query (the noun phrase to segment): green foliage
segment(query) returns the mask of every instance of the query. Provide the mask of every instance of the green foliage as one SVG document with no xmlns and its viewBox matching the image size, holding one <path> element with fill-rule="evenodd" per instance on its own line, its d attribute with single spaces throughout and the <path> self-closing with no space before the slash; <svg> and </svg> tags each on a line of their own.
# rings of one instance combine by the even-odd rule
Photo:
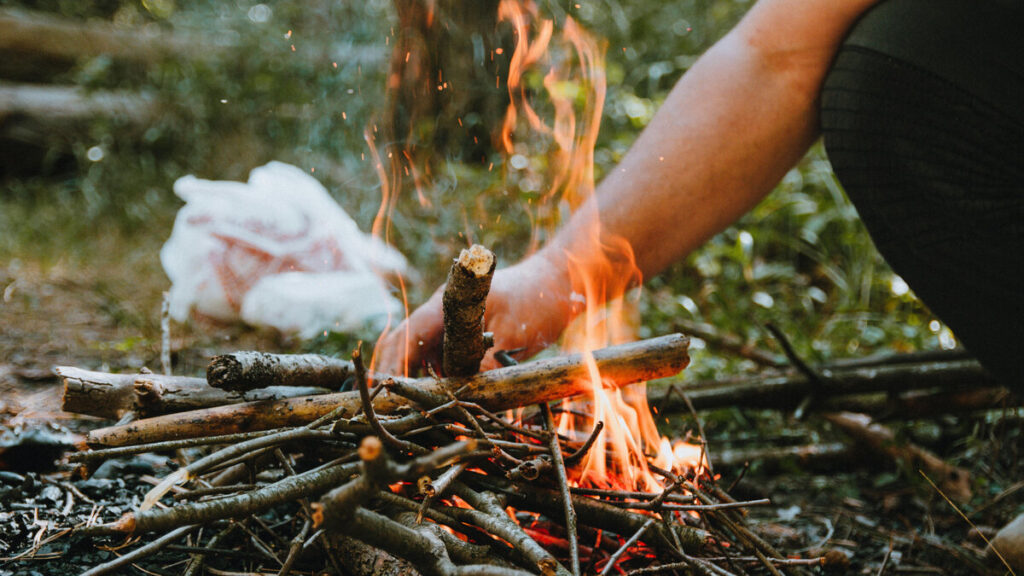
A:
<svg viewBox="0 0 1024 576">
<path fill-rule="evenodd" d="M 0 256 L 60 246 L 104 225 L 167 236 L 177 203 L 170 191 L 174 179 L 189 173 L 216 179 L 244 179 L 250 169 L 274 158 L 301 166 L 323 181 L 364 229 L 368 228 L 380 204 L 381 186 L 362 133 L 366 127 L 373 131 L 383 103 L 384 79 L 395 24 L 390 2 L 233 2 L 154 0 L 26 1 L 0 0 L 0 5 L 29 7 L 75 18 L 103 18 L 127 29 L 145 28 L 191 35 L 208 45 L 210 56 L 171 58 L 151 65 L 123 64 L 101 57 L 83 60 L 62 79 L 95 90 L 131 90 L 149 95 L 162 113 L 141 129 L 98 117 L 70 148 L 74 169 L 59 176 L 9 181 L 0 202 Z M 649 283 L 641 300 L 642 337 L 675 330 L 676 318 L 695 318 L 769 348 L 774 346 L 761 326 L 770 322 L 782 328 L 804 358 L 824 360 L 886 348 L 904 350 L 934 347 L 949 337 L 882 262 L 830 172 L 821 150 L 815 149 L 765 202 L 690 258 Z M 472 240 L 492 245 L 504 265 L 517 260 L 540 236 L 536 230 L 558 214 L 533 213 L 550 170 L 549 140 L 531 139 L 518 158 L 491 157 L 479 163 L 439 162 L 428 189 L 403 188 L 387 235 L 424 275 L 411 282 L 411 303 L 422 301 L 442 279 L 451 255 Z M 753 3 L 745 0 L 683 0 L 667 3 L 632 0 L 595 0 L 576 4 L 542 3 L 542 9 L 562 22 L 567 14 L 606 40 L 608 94 L 595 157 L 598 177 L 612 169 L 676 82 L 702 52 L 727 31 Z M 692 377 L 706 377 L 751 367 L 746 363 L 697 349 Z M 582 107 L 584 93 L 572 82 L 559 87 Z M 534 94 L 542 93 L 543 74 L 535 73 L 524 80 Z M 351 342 L 327 340 L 325 348 L 347 348 Z"/>
</svg>

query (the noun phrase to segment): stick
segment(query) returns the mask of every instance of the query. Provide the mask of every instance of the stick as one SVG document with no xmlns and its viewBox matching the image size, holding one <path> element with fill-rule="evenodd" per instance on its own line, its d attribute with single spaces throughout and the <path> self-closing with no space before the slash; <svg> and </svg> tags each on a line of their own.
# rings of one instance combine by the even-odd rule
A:
<svg viewBox="0 0 1024 576">
<path fill-rule="evenodd" d="M 231 392 L 210 387 L 204 379 L 143 373 L 133 374 L 114 374 L 84 370 L 73 367 L 61 366 L 54 370 L 63 379 L 64 387 L 62 410 L 112 419 L 117 419 L 134 410 L 143 416 L 153 416 L 258 400 L 272 400 L 325 393 L 322 388 L 309 388 L 273 387 L 247 393 Z"/>
<path fill-rule="evenodd" d="M 557 432 L 549 405 L 545 403 L 540 406 L 545 428 L 550 433 L 549 442 L 552 462 L 554 467 L 564 512 L 566 530 L 568 538 L 572 573 L 576 576 L 580 576 L 580 565 L 577 529 L 577 520 L 568 483 L 567 475 Z"/>
<path fill-rule="evenodd" d="M 27 58 L 74 62 L 84 57 L 104 56 L 130 62 L 156 63 L 163 59 L 217 61 L 238 52 L 242 48 L 235 43 L 226 45 L 221 41 L 212 42 L 208 36 L 160 30 L 154 33 L 140 28 L 126 29 L 109 22 L 83 21 L 46 15 L 39 12 L 0 10 L 0 28 L 5 32 L 0 38 L 0 52 L 10 59 Z M 383 52 L 377 49 L 367 50 L 355 48 L 345 55 L 347 61 L 358 61 L 364 66 L 380 66 L 384 58 Z"/>
<path fill-rule="evenodd" d="M 207 523 L 222 519 L 247 516 L 302 497 L 317 495 L 346 480 L 357 468 L 357 464 L 330 464 L 293 476 L 289 476 L 273 484 L 245 493 L 214 500 L 197 502 L 186 505 L 180 504 L 167 509 L 152 508 L 148 510 L 127 513 L 114 523 L 81 529 L 83 534 L 136 533 L 169 530 L 183 525 Z"/>
<path fill-rule="evenodd" d="M 618 560 L 627 549 L 635 544 L 646 531 L 656 520 L 652 518 L 646 521 L 608 560 L 604 568 L 599 576 L 606 576 L 611 573 Z"/>
<path fill-rule="evenodd" d="M 963 502 L 969 500 L 971 493 L 969 471 L 948 464 L 930 451 L 910 443 L 897 443 L 893 431 L 881 424 L 873 423 L 867 415 L 846 412 L 826 414 L 825 418 L 859 443 L 866 445 L 874 451 L 903 464 L 911 470 L 922 469 L 932 478 L 936 478 L 945 493 L 954 499 Z"/>
<path fill-rule="evenodd" d="M 975 360 L 960 360 L 946 361 L 904 362 L 895 361 L 891 364 L 848 368 L 837 366 L 828 369 L 830 376 L 822 387 L 814 386 L 804 374 L 792 373 L 775 376 L 736 379 L 726 381 L 686 384 L 686 394 L 696 409 L 701 410 L 731 406 L 744 406 L 764 408 L 793 409 L 810 392 L 817 392 L 823 397 L 857 393 L 950 387 L 990 387 L 999 385 L 981 367 Z M 682 384 L 670 382 L 664 384 L 648 386 L 648 402 L 659 407 L 662 412 L 687 410 L 681 399 L 673 399 L 672 386 Z"/>
<path fill-rule="evenodd" d="M 86 437 L 89 447 L 111 447 L 211 435 L 229 434 L 289 426 L 301 426 L 336 409 L 341 417 L 351 417 L 362 408 L 358 391 L 269 401 L 253 402 L 138 420 L 127 425 L 94 430 Z M 588 393 L 590 384 L 582 354 L 572 354 L 493 370 L 465 378 L 425 379 L 419 381 L 426 391 L 443 396 L 458 391 L 460 398 L 480 405 L 489 410 L 503 410 Z M 606 384 L 617 387 L 676 374 L 688 364 L 688 339 L 677 334 L 597 350 L 592 354 Z M 408 405 L 408 400 L 392 394 L 379 394 L 372 403 L 376 414 L 390 414 Z"/>
<path fill-rule="evenodd" d="M 360 396 L 361 406 L 366 419 L 374 433 L 389 445 L 405 452 L 420 455 L 426 453 L 426 449 L 414 443 L 402 440 L 394 436 L 382 426 L 375 413 L 367 382 L 366 371 L 361 356 L 361 341 L 352 354 L 352 360 L 355 367 L 356 377 L 356 385 Z"/>
<path fill-rule="evenodd" d="M 335 556 L 350 575 L 357 576 L 419 576 L 420 572 L 410 563 L 342 532 L 333 532 L 328 535 L 335 549 Z"/>
<path fill-rule="evenodd" d="M 462 251 L 450 270 L 442 301 L 443 305 L 444 330 L 442 371 L 445 376 L 471 376 L 477 372 L 486 350 L 483 328 L 485 305 L 496 263 L 493 253 L 483 246 L 474 244 L 468 249 Z"/>
<path fill-rule="evenodd" d="M 501 492 L 508 500 L 508 504 L 518 509 L 540 512 L 552 517 L 562 511 L 558 492 L 530 485 L 519 484 L 512 486 L 508 480 L 467 472 L 462 475 L 465 481 Z M 580 495 L 572 495 L 573 505 L 580 522 L 591 527 L 609 530 L 618 534 L 628 534 L 637 531 L 649 517 L 617 508 L 599 500 Z M 677 536 L 685 552 L 692 553 L 699 552 L 711 542 L 710 534 L 702 530 L 679 524 L 674 524 L 669 527 L 662 523 L 658 523 L 649 529 L 654 535 L 650 544 L 663 551 L 670 551 L 675 549 L 674 541 Z"/>
<path fill-rule="evenodd" d="M 340 530 L 351 521 L 358 508 L 378 491 L 378 486 L 389 484 L 401 480 L 413 480 L 428 473 L 452 460 L 465 456 L 477 447 L 474 440 L 457 443 L 442 447 L 403 464 L 397 465 L 390 459 L 379 438 L 372 436 L 365 437 L 359 448 L 358 453 L 361 460 L 362 475 L 332 490 L 321 498 L 319 502 L 312 504 L 314 528 L 324 528 L 330 530 Z"/>
<path fill-rule="evenodd" d="M 307 386 L 336 390 L 355 372 L 351 361 L 313 354 L 290 355 L 274 354 L 252 351 L 241 351 L 214 357 L 208 366 L 206 376 L 210 386 L 227 390 L 250 390 L 278 385 L 283 386 Z"/>
<path fill-rule="evenodd" d="M 508 516 L 504 508 L 493 493 L 476 491 L 461 483 L 455 483 L 454 492 L 476 510 L 471 511 L 463 508 L 449 507 L 448 512 L 456 517 L 465 516 L 470 522 L 503 539 L 528 557 L 544 576 L 567 576 L 568 572 L 552 555 L 526 534 L 522 527 Z"/>
<path fill-rule="evenodd" d="M 768 466 L 770 470 L 775 470 L 781 462 L 793 461 L 803 468 L 816 466 L 821 467 L 830 467 L 839 462 L 848 462 L 855 457 L 850 447 L 842 443 L 819 443 L 798 446 L 743 450 L 724 450 L 716 452 L 716 461 L 720 466 L 729 467 L 736 467 L 743 466 L 748 463 L 759 462 L 761 466 Z"/>
<path fill-rule="evenodd" d="M 674 322 L 675 328 L 691 335 L 696 336 L 708 342 L 712 345 L 764 366 L 780 368 L 786 365 L 777 355 L 759 348 L 734 334 L 722 332 L 714 326 L 710 324 L 682 319 L 676 319 Z"/>
<path fill-rule="evenodd" d="M 170 313 L 170 307 L 169 292 L 164 291 L 162 296 L 161 315 L 161 363 L 162 373 L 168 376 L 172 374 L 171 359 Z"/>
<path fill-rule="evenodd" d="M 185 536 L 190 532 L 199 527 L 194 525 L 182 526 L 147 544 L 118 557 L 113 560 L 85 571 L 79 576 L 100 576 L 125 567 L 149 555 L 154 554 L 171 543 Z"/>
<path fill-rule="evenodd" d="M 1007 388 L 997 387 L 962 389 L 933 389 L 911 390 L 896 396 L 884 393 L 836 397 L 821 400 L 818 407 L 823 410 L 866 413 L 877 419 L 915 419 L 932 417 L 943 414 L 960 414 L 1006 406 L 1020 406 L 1024 401 L 1024 397 L 1014 396 Z"/>
</svg>

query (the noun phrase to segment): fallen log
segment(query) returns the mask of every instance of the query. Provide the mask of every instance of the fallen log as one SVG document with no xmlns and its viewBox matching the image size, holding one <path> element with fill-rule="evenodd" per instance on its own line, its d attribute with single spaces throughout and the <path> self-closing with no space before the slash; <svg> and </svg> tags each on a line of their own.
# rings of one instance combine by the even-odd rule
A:
<svg viewBox="0 0 1024 576">
<path fill-rule="evenodd" d="M 253 401 L 268 401 L 300 396 L 306 396 L 327 393 L 324 388 L 276 386 L 247 392 L 222 390 L 208 386 L 205 379 L 177 376 L 167 376 L 149 373 L 118 374 L 90 371 L 72 367 L 62 366 L 54 369 L 65 385 L 61 410 L 113 419 L 118 419 L 131 411 L 142 417 L 161 415 Z"/>
<path fill-rule="evenodd" d="M 158 107 L 152 95 L 137 92 L 117 91 L 88 91 L 76 86 L 45 86 L 24 84 L 0 85 L 0 121 L 16 115 L 38 118 L 41 126 L 58 126 L 69 121 L 90 119 L 101 116 L 135 124 L 147 123 L 158 115 Z"/>
<path fill-rule="evenodd" d="M 945 495 L 959 502 L 967 502 L 971 497 L 970 474 L 967 470 L 948 464 L 931 452 L 914 444 L 897 442 L 895 435 L 889 428 L 871 421 L 869 416 L 848 412 L 824 414 L 826 419 L 857 442 L 868 448 L 874 453 L 885 456 L 912 472 L 920 470 L 941 487 Z"/>
<path fill-rule="evenodd" d="M 358 391 L 236 404 L 140 420 L 124 425 L 98 429 L 88 433 L 87 444 L 92 447 L 112 447 L 202 436 L 235 433 L 306 424 L 334 410 L 342 417 L 352 417 L 362 408 Z M 579 353 L 496 369 L 467 377 L 419 380 L 419 385 L 428 394 L 443 396 L 458 391 L 460 399 L 478 404 L 489 410 L 500 410 L 536 404 L 586 393 L 590 388 L 588 370 L 583 355 Z M 600 349 L 592 354 L 606 386 L 617 387 L 676 374 L 689 364 L 688 338 L 676 334 Z M 372 404 L 377 414 L 389 414 L 409 405 L 408 400 L 385 392 L 377 395 Z"/>
<path fill-rule="evenodd" d="M 997 382 L 974 360 L 966 359 L 907 362 L 897 359 L 890 363 L 851 367 L 825 367 L 818 370 L 827 377 L 820 385 L 816 385 L 805 375 L 796 372 L 778 375 L 741 378 L 712 382 L 686 384 L 671 380 L 650 385 L 647 391 L 649 403 L 661 412 L 689 410 L 680 392 L 684 392 L 694 408 L 699 410 L 736 406 L 761 408 L 794 409 L 811 392 L 822 398 L 849 394 L 877 392 L 895 392 L 919 389 L 966 387 L 978 388 L 999 386 Z"/>
<path fill-rule="evenodd" d="M 354 374 L 353 362 L 315 354 L 286 355 L 266 353 L 255 351 L 241 351 L 214 357 L 207 368 L 206 380 L 210 386 L 232 391 L 257 389 L 272 386 L 303 386 L 337 390 L 345 380 Z"/>
<path fill-rule="evenodd" d="M 847 445 L 843 443 L 821 443 L 807 445 L 750 449 L 729 449 L 715 451 L 714 463 L 717 467 L 733 468 L 756 463 L 763 467 L 774 471 L 782 462 L 795 462 L 802 468 L 819 468 L 834 471 L 837 464 L 849 462 L 856 457 L 853 450 Z"/>
<path fill-rule="evenodd" d="M 227 35 L 200 35 L 150 26 L 143 29 L 117 26 L 111 22 L 94 20 L 80 21 L 34 12 L 4 9 L 0 11 L 0 52 L 9 59 L 30 61 L 38 67 L 40 59 L 60 63 L 73 63 L 82 58 L 102 56 L 129 62 L 155 63 L 163 59 L 194 61 L 211 60 L 230 56 L 230 51 L 237 51 L 242 48 Z M 385 51 L 376 46 L 360 47 L 350 47 L 341 55 L 333 54 L 333 59 L 366 66 L 380 65 L 386 57 Z M 319 59 L 326 59 L 328 55 L 317 55 Z M 271 45 L 267 49 L 277 49 Z"/>
<path fill-rule="evenodd" d="M 826 411 L 847 411 L 867 414 L 878 420 L 926 418 L 944 414 L 961 414 L 1000 408 L 1004 406 L 1020 406 L 1024 400 L 1003 387 L 986 387 L 982 388 L 958 389 L 947 390 L 941 389 L 910 390 L 901 394 L 880 393 L 835 397 L 822 399 L 817 408 Z"/>
<path fill-rule="evenodd" d="M 449 377 L 470 376 L 478 372 L 482 360 L 490 345 L 483 333 L 485 304 L 496 265 L 494 254 L 483 246 L 475 244 L 468 249 L 463 250 L 450 269 L 442 301 L 444 319 L 443 326 L 443 351 L 442 370 L 444 375 Z"/>
</svg>

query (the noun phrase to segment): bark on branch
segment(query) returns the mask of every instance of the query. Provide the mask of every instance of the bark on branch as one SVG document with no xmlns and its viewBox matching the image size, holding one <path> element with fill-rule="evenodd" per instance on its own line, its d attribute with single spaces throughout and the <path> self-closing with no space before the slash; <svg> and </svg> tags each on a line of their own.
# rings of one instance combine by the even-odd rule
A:
<svg viewBox="0 0 1024 576">
<path fill-rule="evenodd" d="M 731 406 L 745 406 L 765 408 L 793 409 L 811 392 L 822 398 L 849 394 L 935 388 L 967 387 L 976 388 L 998 386 L 997 382 L 974 360 L 963 359 L 947 361 L 939 360 L 916 362 L 905 362 L 895 359 L 891 363 L 865 366 L 845 367 L 841 366 L 821 368 L 822 374 L 829 374 L 822 387 L 815 385 L 803 374 L 795 373 L 703 383 L 687 384 L 683 389 L 696 410 Z M 648 402 L 662 411 L 684 411 L 688 409 L 678 390 L 673 391 L 673 387 L 684 386 L 678 381 L 648 387 Z"/>
<path fill-rule="evenodd" d="M 112 419 L 118 419 L 131 410 L 142 416 L 153 416 L 253 401 L 265 401 L 327 393 L 323 388 L 275 386 L 245 393 L 222 390 L 208 386 L 204 379 L 146 373 L 130 374 L 114 374 L 84 370 L 72 367 L 61 366 L 54 370 L 63 379 L 64 387 L 62 410 Z"/>
<path fill-rule="evenodd" d="M 93 430 L 86 439 L 91 447 L 112 447 L 210 435 L 226 434 L 289 426 L 304 425 L 336 409 L 340 417 L 350 418 L 361 409 L 361 401 L 357 391 L 270 401 L 251 402 L 141 420 L 125 425 Z M 489 371 L 469 377 L 417 381 L 426 392 L 442 396 L 457 392 L 460 399 L 480 405 L 489 410 L 501 410 L 540 403 L 587 393 L 590 387 L 587 367 L 582 354 L 572 354 Z M 689 364 L 688 338 L 677 334 L 597 350 L 592 353 L 606 386 L 617 387 L 676 374 Z M 373 407 L 376 414 L 388 414 L 409 405 L 409 401 L 394 394 L 381 393 L 374 399 Z"/>
<path fill-rule="evenodd" d="M 486 301 L 496 264 L 494 254 L 483 246 L 475 244 L 468 249 L 463 250 L 450 269 L 443 297 L 444 336 L 443 345 L 443 374 L 450 377 L 470 376 L 478 372 L 480 364 L 489 346 L 485 341 L 483 321 Z"/>
<path fill-rule="evenodd" d="M 337 390 L 347 378 L 354 374 L 353 362 L 315 354 L 298 354 L 294 355 L 274 354 L 252 351 L 241 351 L 214 357 L 207 368 L 207 381 L 210 386 L 227 390 L 250 390 L 278 385 L 283 386 L 306 386 Z"/>
</svg>

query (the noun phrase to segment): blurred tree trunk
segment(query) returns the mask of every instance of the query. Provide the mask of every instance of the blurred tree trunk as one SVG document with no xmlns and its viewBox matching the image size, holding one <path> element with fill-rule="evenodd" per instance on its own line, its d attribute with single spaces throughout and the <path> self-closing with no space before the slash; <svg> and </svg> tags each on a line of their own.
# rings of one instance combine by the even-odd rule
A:
<svg viewBox="0 0 1024 576">
<path fill-rule="evenodd" d="M 393 160 L 430 172 L 432 164 L 445 158 L 468 162 L 487 162 L 494 149 L 492 135 L 500 126 L 508 101 L 506 81 L 508 56 L 511 52 L 512 34 L 498 29 L 498 0 L 461 1 L 455 0 L 394 0 L 399 25 L 391 32 L 394 45 L 388 77 L 387 138 L 408 154 L 393 155 Z"/>
</svg>

